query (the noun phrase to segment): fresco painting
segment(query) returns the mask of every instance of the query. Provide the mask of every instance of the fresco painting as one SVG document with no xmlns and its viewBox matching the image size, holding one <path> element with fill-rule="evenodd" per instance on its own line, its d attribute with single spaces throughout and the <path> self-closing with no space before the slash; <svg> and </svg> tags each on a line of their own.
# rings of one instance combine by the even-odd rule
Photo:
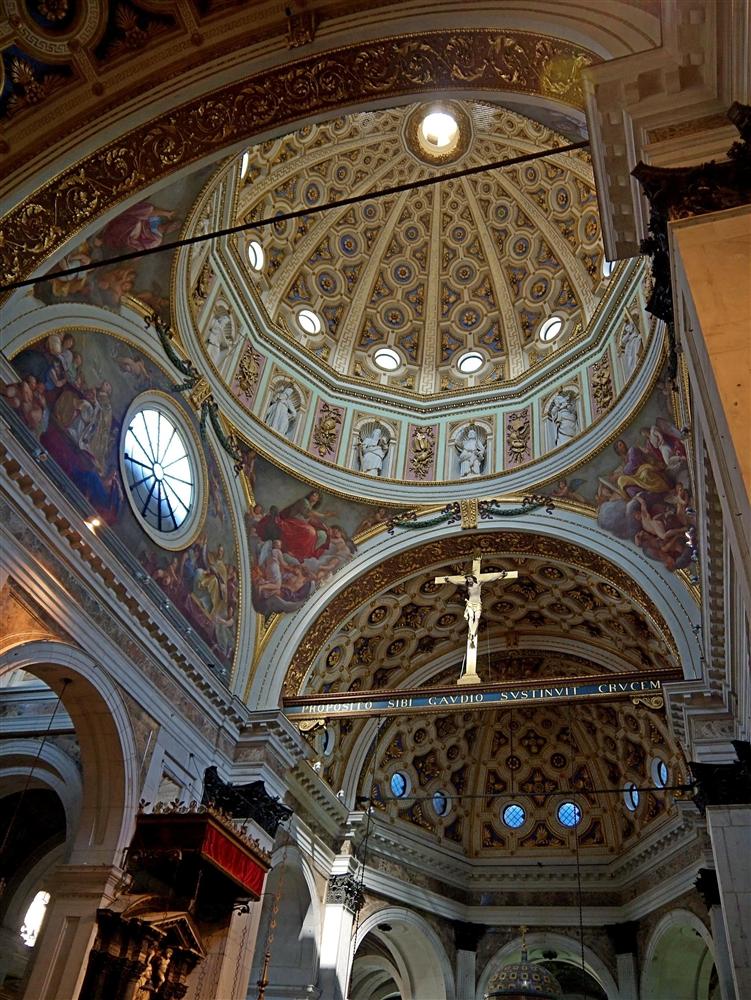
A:
<svg viewBox="0 0 751 1000">
<path fill-rule="evenodd" d="M 358 550 L 352 537 L 388 520 L 396 511 L 371 506 L 335 496 L 321 489 L 310 486 L 247 449 L 244 470 L 255 499 L 255 506 L 245 515 L 252 566 L 251 591 L 253 607 L 261 614 L 297 611 L 313 593 L 319 592 L 335 574 L 352 560 Z"/>
<path fill-rule="evenodd" d="M 640 412 L 617 440 L 568 479 L 562 480 L 549 492 L 552 497 L 576 500 L 596 506 L 598 525 L 614 535 L 635 544 L 650 558 L 661 562 L 669 570 L 685 568 L 693 561 L 695 518 L 685 438 L 687 432 L 675 426 L 670 404 L 671 389 L 660 381 Z"/>
<path fill-rule="evenodd" d="M 178 237 L 190 209 L 211 172 L 211 168 L 205 168 L 131 206 L 107 223 L 98 231 L 56 261 L 52 270 L 66 269 L 116 257 L 123 254 L 153 249 Z M 118 308 L 126 295 L 133 295 L 166 318 L 169 314 L 169 285 L 173 253 L 163 253 L 37 284 L 32 294 L 47 305 L 62 301 L 84 302 L 110 308 Z"/>
<path fill-rule="evenodd" d="M 20 353 L 12 362 L 19 380 L 0 387 L 0 393 L 107 524 L 114 529 L 122 541 L 225 666 L 231 662 L 236 638 L 238 579 L 233 528 L 219 469 L 209 448 L 205 448 L 208 499 L 207 512 L 200 535 L 188 549 L 176 552 L 164 550 L 149 538 L 134 517 L 126 498 L 119 466 L 119 446 L 123 419 L 132 399 L 147 388 L 170 392 L 171 384 L 161 370 L 131 346 L 104 333 L 75 332 L 53 333 Z M 187 421 L 196 422 L 191 412 L 184 406 Z"/>
</svg>

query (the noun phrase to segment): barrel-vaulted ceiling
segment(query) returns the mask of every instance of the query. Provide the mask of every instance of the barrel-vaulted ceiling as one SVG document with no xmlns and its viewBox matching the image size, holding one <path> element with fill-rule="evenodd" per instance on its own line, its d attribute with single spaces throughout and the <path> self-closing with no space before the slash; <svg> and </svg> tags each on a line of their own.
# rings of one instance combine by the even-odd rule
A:
<svg viewBox="0 0 751 1000">
<path fill-rule="evenodd" d="M 264 266 L 247 272 L 271 321 L 296 343 L 304 345 L 330 372 L 428 395 L 514 379 L 554 354 L 561 344 L 585 330 L 609 284 L 603 276 L 603 253 L 593 178 L 588 153 L 577 151 L 446 182 L 279 223 L 248 235 L 263 247 Z M 477 166 L 565 145 L 570 141 L 539 123 L 504 108 L 477 102 L 444 102 L 437 107 L 454 115 L 460 133 L 444 157 L 421 136 L 421 121 L 435 106 L 429 103 L 344 116 L 250 147 L 243 161 L 244 178 L 236 201 L 235 222 L 249 222 L 399 185 L 410 185 L 442 172 Z M 552 314 L 564 320 L 561 336 L 547 344 L 538 337 L 541 326 Z M 374 356 L 380 346 L 395 350 L 399 363 L 394 372 L 380 370 Z M 478 351 L 484 363 L 476 374 L 461 374 L 457 362 L 468 351 Z M 307 333 L 299 321 L 302 309 L 311 310 L 320 320 L 320 332 Z"/>
</svg>

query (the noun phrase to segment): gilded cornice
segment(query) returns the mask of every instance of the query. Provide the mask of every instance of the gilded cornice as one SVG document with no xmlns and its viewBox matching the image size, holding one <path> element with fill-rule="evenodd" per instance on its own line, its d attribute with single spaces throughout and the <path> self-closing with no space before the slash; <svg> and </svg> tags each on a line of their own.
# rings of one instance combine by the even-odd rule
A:
<svg viewBox="0 0 751 1000">
<path fill-rule="evenodd" d="M 496 555 L 500 554 L 541 556 L 575 566 L 611 582 L 635 603 L 645 610 L 665 639 L 674 656 L 677 652 L 673 638 L 666 621 L 653 602 L 627 572 L 600 555 L 559 537 L 515 531 L 498 531 L 478 534 L 474 532 L 446 537 L 403 550 L 370 569 L 328 603 L 306 634 L 291 658 L 283 689 L 284 696 L 296 695 L 312 663 L 326 641 L 335 633 L 341 622 L 353 615 L 358 608 L 399 581 L 418 572 L 426 566 L 439 565 L 449 560 L 460 561 L 478 554 Z"/>
<path fill-rule="evenodd" d="M 69 239 L 116 204 L 192 163 L 220 154 L 222 150 L 262 132 L 308 118 L 334 113 L 341 107 L 441 91 L 534 94 L 583 109 L 581 69 L 599 60 L 592 51 L 540 34 L 479 29 L 428 32 L 374 40 L 314 55 L 263 71 L 177 107 L 121 136 L 72 166 L 31 194 L 3 218 L 0 230 L 0 280 L 5 283 L 21 279 L 39 267 Z"/>
</svg>

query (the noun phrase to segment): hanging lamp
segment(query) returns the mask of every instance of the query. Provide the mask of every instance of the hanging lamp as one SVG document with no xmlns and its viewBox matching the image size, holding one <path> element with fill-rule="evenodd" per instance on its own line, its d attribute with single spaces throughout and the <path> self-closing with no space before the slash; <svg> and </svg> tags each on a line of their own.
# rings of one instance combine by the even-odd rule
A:
<svg viewBox="0 0 751 1000">
<path fill-rule="evenodd" d="M 492 978 L 484 995 L 484 1000 L 562 1000 L 562 989 L 555 977 L 543 966 L 529 961 L 525 935 L 527 927 L 522 927 L 522 947 L 521 962 L 505 965 Z"/>
</svg>

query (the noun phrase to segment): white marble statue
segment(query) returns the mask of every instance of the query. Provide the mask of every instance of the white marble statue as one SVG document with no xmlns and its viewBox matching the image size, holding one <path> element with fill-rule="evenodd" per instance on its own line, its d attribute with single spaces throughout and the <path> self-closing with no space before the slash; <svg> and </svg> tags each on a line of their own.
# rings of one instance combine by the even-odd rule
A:
<svg viewBox="0 0 751 1000">
<path fill-rule="evenodd" d="M 360 471 L 367 475 L 376 477 L 382 474 L 389 447 L 389 439 L 381 426 L 375 425 L 367 434 L 361 434 L 358 449 Z"/>
<path fill-rule="evenodd" d="M 579 429 L 579 423 L 576 402 L 576 397 L 573 391 L 558 390 L 548 402 L 545 409 L 545 417 L 548 422 L 548 439 L 551 448 L 558 447 L 575 437 Z"/>
<path fill-rule="evenodd" d="M 285 437 L 292 427 L 297 417 L 297 409 L 295 403 L 295 391 L 293 386 L 288 385 L 275 390 L 268 404 L 265 415 L 265 421 L 269 427 Z"/>
<path fill-rule="evenodd" d="M 226 313 L 221 313 L 213 316 L 208 326 L 206 337 L 206 345 L 209 356 L 216 366 L 220 364 L 224 356 L 234 342 L 231 317 Z"/>
<path fill-rule="evenodd" d="M 454 445 L 458 455 L 459 469 L 459 477 L 463 478 L 482 474 L 486 452 L 485 445 L 475 425 L 470 425 L 467 430 L 458 434 Z"/>
<path fill-rule="evenodd" d="M 636 367 L 643 346 L 641 336 L 637 326 L 629 318 L 624 325 L 620 340 L 620 352 L 622 356 L 624 374 L 627 379 L 630 376 Z"/>
</svg>

